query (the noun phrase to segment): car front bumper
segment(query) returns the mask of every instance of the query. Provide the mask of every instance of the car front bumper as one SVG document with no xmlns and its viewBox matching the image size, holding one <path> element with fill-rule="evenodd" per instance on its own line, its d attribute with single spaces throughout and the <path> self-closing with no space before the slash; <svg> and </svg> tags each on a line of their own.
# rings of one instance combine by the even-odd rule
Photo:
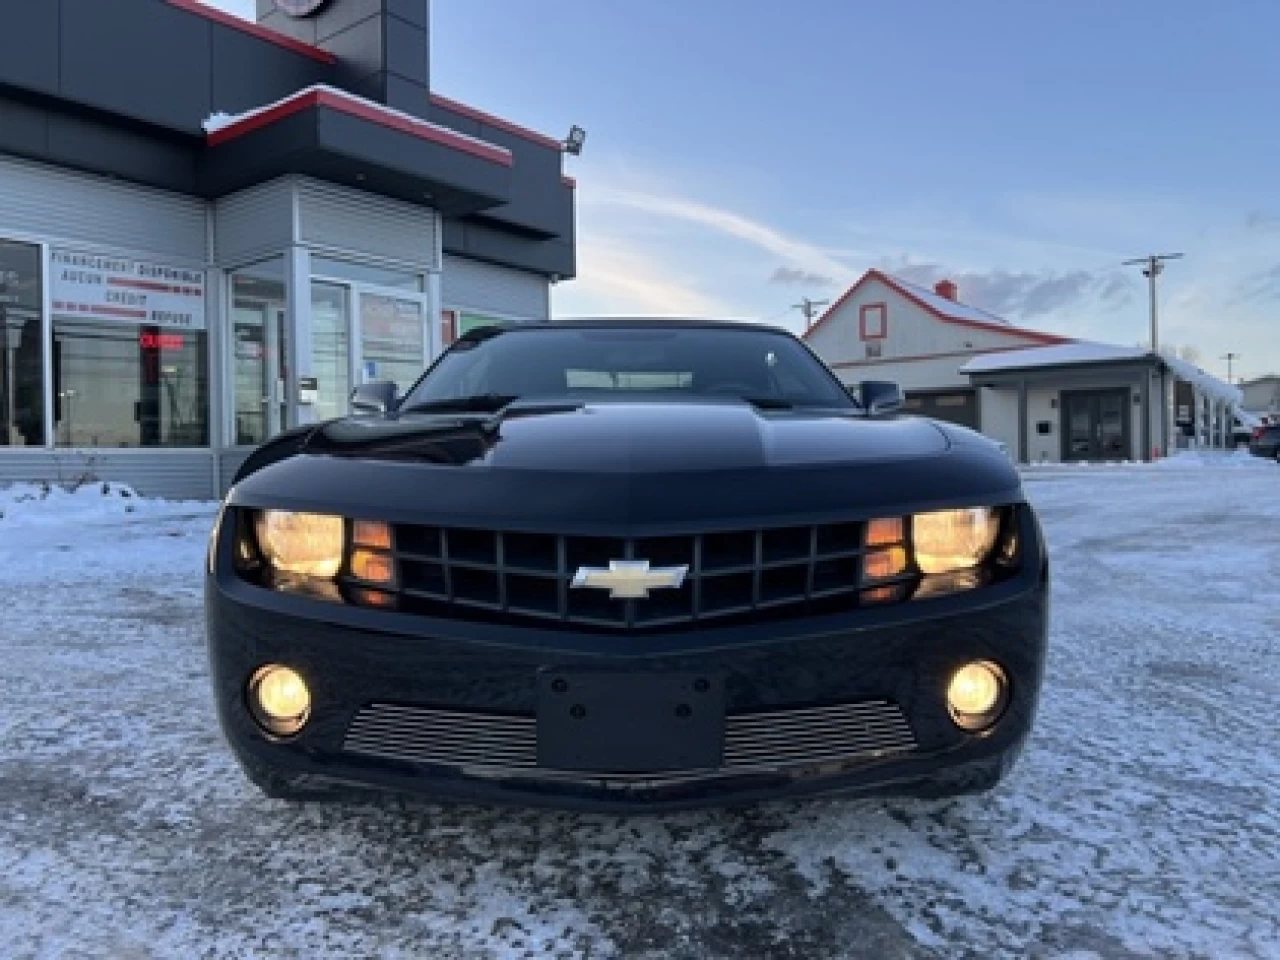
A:
<svg viewBox="0 0 1280 960">
<path fill-rule="evenodd" d="M 828 617 L 668 634 L 594 634 L 449 621 L 349 606 L 272 591 L 243 581 L 233 571 L 228 537 L 214 545 L 206 591 L 209 652 L 218 712 L 225 735 L 244 767 L 319 786 L 355 786 L 423 793 L 440 799 L 641 812 L 802 796 L 881 794 L 945 795 L 990 787 L 1012 766 L 1032 725 L 1044 664 L 1049 600 L 1048 575 L 1034 519 L 1027 511 L 1028 563 L 1015 579 L 959 595 Z M 619 771 L 549 768 L 540 761 L 549 676 L 596 677 L 603 672 L 615 686 L 631 677 L 709 678 L 723 735 L 722 762 L 693 768 Z M 297 736 L 283 741 L 261 732 L 247 708 L 248 677 L 267 662 L 289 665 L 304 677 L 312 693 L 311 719 Z M 945 691 L 953 671 L 973 659 L 997 662 L 1010 680 L 1009 703 L 995 727 L 975 737 L 958 730 L 946 708 Z M 591 736 L 590 715 L 579 728 Z"/>
</svg>

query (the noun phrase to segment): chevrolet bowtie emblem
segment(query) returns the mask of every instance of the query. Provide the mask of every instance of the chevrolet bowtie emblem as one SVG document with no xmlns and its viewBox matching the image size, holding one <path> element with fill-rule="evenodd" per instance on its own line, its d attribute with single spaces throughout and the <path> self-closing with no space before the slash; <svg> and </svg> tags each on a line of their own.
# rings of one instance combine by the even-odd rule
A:
<svg viewBox="0 0 1280 960">
<path fill-rule="evenodd" d="M 651 589 L 680 588 L 688 571 L 688 565 L 651 568 L 649 561 L 610 560 L 608 568 L 581 567 L 577 569 L 571 585 L 575 588 L 609 589 L 612 599 L 640 599 L 647 598 Z"/>
</svg>

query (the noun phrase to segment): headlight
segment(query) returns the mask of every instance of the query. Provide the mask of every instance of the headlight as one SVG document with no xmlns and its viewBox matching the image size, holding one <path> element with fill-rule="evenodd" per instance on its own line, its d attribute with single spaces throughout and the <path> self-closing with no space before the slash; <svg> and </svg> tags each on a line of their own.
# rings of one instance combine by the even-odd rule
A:
<svg viewBox="0 0 1280 960">
<path fill-rule="evenodd" d="M 333 578 L 342 566 L 344 546 L 344 521 L 341 517 L 284 511 L 266 510 L 257 516 L 255 526 L 259 548 L 271 567 L 278 572 L 321 578 Z"/>
<path fill-rule="evenodd" d="M 912 519 L 912 534 L 915 557 L 919 569 L 925 574 L 937 574 L 972 568 L 987 558 L 995 544 L 999 531 L 999 514 L 992 508 L 967 509 L 940 511 L 915 515 Z"/>
</svg>

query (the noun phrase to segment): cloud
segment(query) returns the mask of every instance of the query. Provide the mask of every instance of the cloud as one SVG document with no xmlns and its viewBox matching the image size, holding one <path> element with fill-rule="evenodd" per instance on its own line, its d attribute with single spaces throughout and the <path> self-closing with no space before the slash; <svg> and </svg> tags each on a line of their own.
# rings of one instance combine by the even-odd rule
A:
<svg viewBox="0 0 1280 960">
<path fill-rule="evenodd" d="M 1078 308 L 1101 301 L 1111 308 L 1124 307 L 1134 295 L 1131 281 L 1121 274 L 1086 270 L 1052 271 L 954 270 L 937 263 L 899 263 L 883 262 L 881 268 L 908 281 L 930 286 L 943 278 L 956 282 L 959 298 L 964 302 L 1003 317 L 1034 319 L 1066 309 Z"/>
<path fill-rule="evenodd" d="M 556 314 L 648 314 L 708 317 L 731 317 L 736 312 L 725 303 L 700 291 L 693 280 L 672 269 L 671 263 L 661 262 L 622 241 L 595 235 L 589 242 L 580 245 L 578 274 L 571 284 L 555 288 Z"/>
<path fill-rule="evenodd" d="M 636 191 L 604 188 L 587 191 L 579 198 L 582 204 L 620 207 L 653 215 L 662 215 L 712 229 L 724 235 L 753 245 L 780 258 L 795 268 L 839 282 L 855 279 L 856 271 L 824 247 L 786 234 L 768 225 L 724 209 L 678 197 Z"/>
<path fill-rule="evenodd" d="M 1252 304 L 1280 299 L 1280 264 L 1251 274 L 1242 279 L 1235 295 L 1230 301 L 1230 305 Z"/>
<path fill-rule="evenodd" d="M 1246 216 L 1246 226 L 1250 231 L 1269 232 L 1280 229 L 1280 215 L 1275 214 L 1260 210 L 1253 210 Z"/>
<path fill-rule="evenodd" d="M 775 269 L 769 280 L 770 284 L 801 286 L 829 286 L 835 282 L 831 277 L 801 269 L 781 266 Z"/>
</svg>

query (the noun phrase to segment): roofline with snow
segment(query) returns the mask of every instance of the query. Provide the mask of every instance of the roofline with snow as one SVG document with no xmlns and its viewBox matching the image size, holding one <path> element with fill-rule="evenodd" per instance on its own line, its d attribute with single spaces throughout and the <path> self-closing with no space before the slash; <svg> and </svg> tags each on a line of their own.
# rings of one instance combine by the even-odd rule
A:
<svg viewBox="0 0 1280 960">
<path fill-rule="evenodd" d="M 1060 344 L 1075 342 L 1072 338 L 1030 330 L 1001 323 L 979 321 L 947 315 L 916 295 L 893 277 L 875 268 L 871 268 L 856 282 L 838 298 L 802 336 L 807 339 L 841 308 L 859 289 L 872 280 L 881 282 L 940 321 L 949 324 L 1027 339 L 1042 345 Z"/>
<path fill-rule="evenodd" d="M 0 59 L 0 117 L 19 116 L 23 122 L 3 125 L 0 157 L 47 165 L 77 177 L 100 176 L 208 201 L 289 172 L 440 210 L 443 252 L 560 280 L 577 275 L 575 183 L 565 175 L 562 144 L 557 139 L 432 92 L 429 81 L 427 0 L 375 3 L 333 0 L 316 17 L 298 20 L 273 10 L 256 23 L 193 0 L 134 0 L 76 4 L 76 16 L 18 17 L 5 24 L 6 57 Z M 240 120 L 208 136 L 203 122 L 218 115 Z M 289 156 L 287 136 L 299 137 L 297 156 Z M 162 60 L 164 82 L 156 83 L 155 70 Z M 349 13 L 364 19 L 343 27 Z"/>
</svg>

